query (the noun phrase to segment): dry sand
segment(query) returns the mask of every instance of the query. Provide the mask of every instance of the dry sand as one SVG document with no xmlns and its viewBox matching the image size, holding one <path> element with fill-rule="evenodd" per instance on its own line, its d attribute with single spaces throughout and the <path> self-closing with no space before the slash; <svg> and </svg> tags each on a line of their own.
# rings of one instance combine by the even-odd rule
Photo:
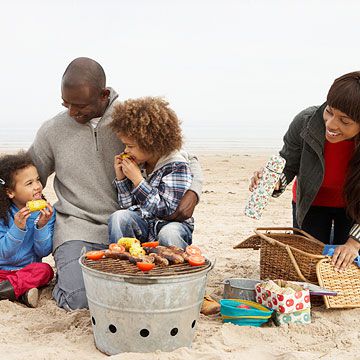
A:
<svg viewBox="0 0 360 360">
<path fill-rule="evenodd" d="M 259 252 L 252 250 L 234 250 L 232 246 L 252 234 L 253 229 L 258 226 L 291 226 L 291 192 L 289 188 L 279 199 L 272 199 L 261 221 L 252 220 L 243 215 L 244 204 L 249 194 L 247 189 L 249 176 L 264 163 L 272 152 L 261 153 L 208 155 L 200 155 L 205 180 L 201 202 L 196 209 L 196 229 L 194 235 L 194 243 L 199 245 L 212 258 L 216 258 L 216 264 L 208 279 L 207 292 L 217 299 L 221 298 L 223 290 L 222 280 L 232 277 L 259 278 Z M 162 359 L 200 359 L 204 360 L 225 359 L 359 359 L 360 341 L 360 309 L 344 310 L 326 310 L 322 308 L 317 308 L 312 311 L 312 324 L 305 326 L 265 327 L 261 328 L 245 327 L 222 323 L 220 318 L 200 316 L 192 348 L 182 348 L 170 353 L 133 354 L 127 353 L 119 354 L 110 358 L 125 360 L 145 359 L 149 360 Z M 68 313 L 57 307 L 51 297 L 52 285 L 42 291 L 39 306 L 35 309 L 29 309 L 20 304 L 4 301 L 0 301 L 0 359 L 9 360 L 32 358 L 37 359 L 104 359 L 109 358 L 97 350 L 94 343 L 88 310 L 84 310 Z M 55 196 L 50 184 L 44 191 L 50 201 L 55 201 Z M 50 256 L 44 260 L 53 265 L 53 260 Z"/>
</svg>

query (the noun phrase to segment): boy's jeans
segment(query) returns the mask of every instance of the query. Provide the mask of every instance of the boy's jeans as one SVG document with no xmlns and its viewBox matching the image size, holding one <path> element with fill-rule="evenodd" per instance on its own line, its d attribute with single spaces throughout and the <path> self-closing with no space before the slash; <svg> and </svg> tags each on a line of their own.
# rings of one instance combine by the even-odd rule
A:
<svg viewBox="0 0 360 360">
<path fill-rule="evenodd" d="M 128 210 L 118 210 L 110 216 L 108 228 L 109 228 L 109 242 L 112 243 L 117 242 L 118 239 L 122 237 L 134 237 L 142 242 L 146 242 L 148 240 L 149 230 L 149 223 L 138 214 L 137 212 Z M 174 245 L 183 248 L 183 249 L 192 242 L 192 231 L 186 224 L 179 222 L 175 222 L 159 221 L 156 226 L 155 233 L 160 245 L 165 246 Z"/>
</svg>

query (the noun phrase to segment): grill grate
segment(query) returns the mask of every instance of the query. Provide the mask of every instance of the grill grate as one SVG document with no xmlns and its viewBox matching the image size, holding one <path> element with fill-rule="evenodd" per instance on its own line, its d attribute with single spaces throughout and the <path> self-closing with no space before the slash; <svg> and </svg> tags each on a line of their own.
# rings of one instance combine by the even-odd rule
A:
<svg viewBox="0 0 360 360">
<path fill-rule="evenodd" d="M 171 276 L 179 274 L 185 274 L 194 273 L 205 269 L 210 266 L 210 262 L 207 258 L 205 265 L 193 267 L 189 263 L 185 262 L 183 264 L 171 265 L 165 267 L 161 267 L 157 265 L 149 272 L 144 272 L 140 270 L 137 266 L 131 263 L 127 260 L 122 260 L 110 258 L 104 258 L 96 261 L 87 259 L 85 256 L 82 260 L 82 263 L 89 268 L 107 273 L 124 275 L 153 276 Z"/>
</svg>

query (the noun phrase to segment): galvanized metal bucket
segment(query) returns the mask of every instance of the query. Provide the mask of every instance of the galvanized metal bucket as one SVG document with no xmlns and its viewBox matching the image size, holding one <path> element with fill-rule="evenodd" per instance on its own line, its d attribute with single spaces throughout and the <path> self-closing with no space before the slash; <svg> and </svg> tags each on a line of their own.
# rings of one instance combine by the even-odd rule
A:
<svg viewBox="0 0 360 360">
<path fill-rule="evenodd" d="M 258 280 L 243 278 L 233 278 L 224 280 L 224 288 L 223 299 L 239 299 L 255 301 L 256 297 L 255 292 L 255 285 L 260 281 Z"/>
<path fill-rule="evenodd" d="M 213 267 L 214 263 L 210 262 L 210 266 L 201 270 L 185 274 L 180 274 L 168 276 L 158 276 L 144 275 L 140 276 L 112 274 L 90 268 L 84 264 L 84 254 L 79 260 L 82 269 L 96 346 L 99 350 L 109 355 L 113 355 L 122 352 L 153 352 L 157 350 L 170 351 L 180 347 L 190 347 L 193 339 L 194 333 L 205 291 L 207 274 Z"/>
</svg>

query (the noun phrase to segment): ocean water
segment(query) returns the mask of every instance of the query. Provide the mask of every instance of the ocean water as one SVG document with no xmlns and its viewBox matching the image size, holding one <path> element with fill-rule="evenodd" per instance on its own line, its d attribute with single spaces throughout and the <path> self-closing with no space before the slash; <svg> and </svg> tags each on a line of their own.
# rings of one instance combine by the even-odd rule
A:
<svg viewBox="0 0 360 360">
<path fill-rule="evenodd" d="M 239 137 L 231 136 L 228 133 L 222 132 L 220 128 L 216 137 L 215 137 L 213 132 L 209 132 L 203 131 L 201 135 L 195 133 L 190 135 L 184 134 L 184 148 L 191 151 L 208 152 L 226 151 L 233 152 L 257 152 L 266 149 L 272 149 L 275 151 L 280 149 L 282 145 L 282 136 L 274 137 L 256 137 L 251 134 L 248 136 Z M 35 137 L 36 132 L 36 128 L 27 128 L 23 129 L 15 128 L 2 129 L 0 136 L 0 150 L 7 150 L 28 149 Z"/>
</svg>

